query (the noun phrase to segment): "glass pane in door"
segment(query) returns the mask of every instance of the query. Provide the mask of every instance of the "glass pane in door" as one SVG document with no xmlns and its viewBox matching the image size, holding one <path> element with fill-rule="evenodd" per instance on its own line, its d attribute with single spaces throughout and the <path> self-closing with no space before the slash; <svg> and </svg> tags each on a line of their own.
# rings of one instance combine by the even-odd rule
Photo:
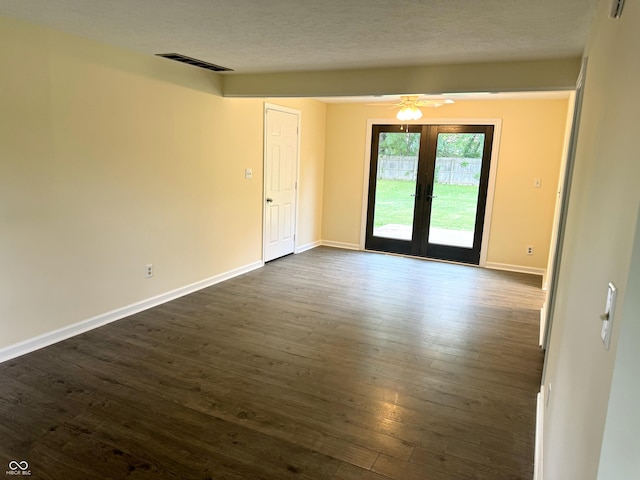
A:
<svg viewBox="0 0 640 480">
<path fill-rule="evenodd" d="M 380 132 L 378 146 L 377 169 L 373 232 L 374 236 L 410 241 L 412 239 L 417 171 L 420 145 L 420 133 L 398 132 Z"/>
<path fill-rule="evenodd" d="M 478 199 L 485 135 L 484 133 L 439 133 L 438 136 L 434 176 L 434 183 L 428 243 L 468 248 L 473 248 L 475 227 L 478 204 Z"/>
</svg>

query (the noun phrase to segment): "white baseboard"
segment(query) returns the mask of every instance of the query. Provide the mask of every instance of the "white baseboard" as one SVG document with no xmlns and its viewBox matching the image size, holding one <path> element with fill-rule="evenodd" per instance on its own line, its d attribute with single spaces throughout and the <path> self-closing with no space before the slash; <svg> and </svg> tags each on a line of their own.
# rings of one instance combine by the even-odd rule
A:
<svg viewBox="0 0 640 480">
<path fill-rule="evenodd" d="M 310 250 L 322 245 L 322 241 L 318 240 L 318 241 L 313 242 L 297 247 L 295 251 L 296 254 L 302 253 L 306 251 Z"/>
<path fill-rule="evenodd" d="M 531 274 L 542 276 L 543 280 L 546 275 L 546 269 L 540 268 L 523 266 L 491 262 L 487 262 L 485 265 L 486 268 L 513 272 Z"/>
<path fill-rule="evenodd" d="M 221 282 L 254 270 L 264 266 L 264 262 L 258 261 L 209 278 L 121 308 L 57 329 L 0 349 L 0 363 L 45 347 L 80 334 L 134 314 L 151 308 Z"/>
<path fill-rule="evenodd" d="M 322 245 L 325 246 L 344 249 L 353 250 L 361 250 L 360 245 L 358 244 L 347 243 L 341 242 L 337 242 L 325 240 L 322 240 Z"/>
<path fill-rule="evenodd" d="M 537 407 L 536 422 L 535 439 L 534 462 L 534 473 L 533 480 L 543 480 L 543 435 L 544 415 L 544 411 L 546 403 L 544 386 L 541 386 L 541 389 L 537 396 Z"/>
<path fill-rule="evenodd" d="M 540 309 L 540 323 L 539 342 L 539 346 L 544 349 L 545 347 L 545 340 L 544 335 L 545 337 L 546 323 L 547 318 L 546 305 L 546 301 Z"/>
</svg>

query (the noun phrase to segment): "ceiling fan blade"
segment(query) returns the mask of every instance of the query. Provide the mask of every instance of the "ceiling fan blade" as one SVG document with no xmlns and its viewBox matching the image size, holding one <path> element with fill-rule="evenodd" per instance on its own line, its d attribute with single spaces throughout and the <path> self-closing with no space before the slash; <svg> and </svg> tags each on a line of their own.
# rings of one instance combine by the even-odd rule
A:
<svg viewBox="0 0 640 480">
<path fill-rule="evenodd" d="M 425 100 L 416 102 L 417 107 L 418 106 L 425 107 L 429 107 L 436 108 L 446 104 L 450 104 L 454 103 L 454 101 L 450 99 L 435 99 L 433 100 Z"/>
</svg>

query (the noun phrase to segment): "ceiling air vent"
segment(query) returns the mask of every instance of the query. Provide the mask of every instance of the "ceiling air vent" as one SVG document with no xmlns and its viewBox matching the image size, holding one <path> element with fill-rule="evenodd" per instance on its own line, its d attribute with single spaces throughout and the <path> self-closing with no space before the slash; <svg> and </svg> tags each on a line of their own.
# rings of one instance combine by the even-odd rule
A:
<svg viewBox="0 0 640 480">
<path fill-rule="evenodd" d="M 181 54 L 173 53 L 167 53 L 163 54 L 155 54 L 158 56 L 162 57 L 201 68 L 217 72 L 226 71 L 233 71 L 231 68 L 224 67 L 200 60 L 186 56 Z"/>
</svg>

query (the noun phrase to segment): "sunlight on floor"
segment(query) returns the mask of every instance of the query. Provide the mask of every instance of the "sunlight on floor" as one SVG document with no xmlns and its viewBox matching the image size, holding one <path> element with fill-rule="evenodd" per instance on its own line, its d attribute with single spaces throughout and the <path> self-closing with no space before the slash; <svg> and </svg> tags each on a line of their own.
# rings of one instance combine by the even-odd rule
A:
<svg viewBox="0 0 640 480">
<path fill-rule="evenodd" d="M 429 243 L 467 248 L 472 248 L 474 232 L 470 231 L 453 230 L 430 227 Z M 388 224 L 381 227 L 374 227 L 374 236 L 388 238 L 404 240 L 410 241 L 412 237 L 412 226 L 396 224 Z"/>
</svg>

